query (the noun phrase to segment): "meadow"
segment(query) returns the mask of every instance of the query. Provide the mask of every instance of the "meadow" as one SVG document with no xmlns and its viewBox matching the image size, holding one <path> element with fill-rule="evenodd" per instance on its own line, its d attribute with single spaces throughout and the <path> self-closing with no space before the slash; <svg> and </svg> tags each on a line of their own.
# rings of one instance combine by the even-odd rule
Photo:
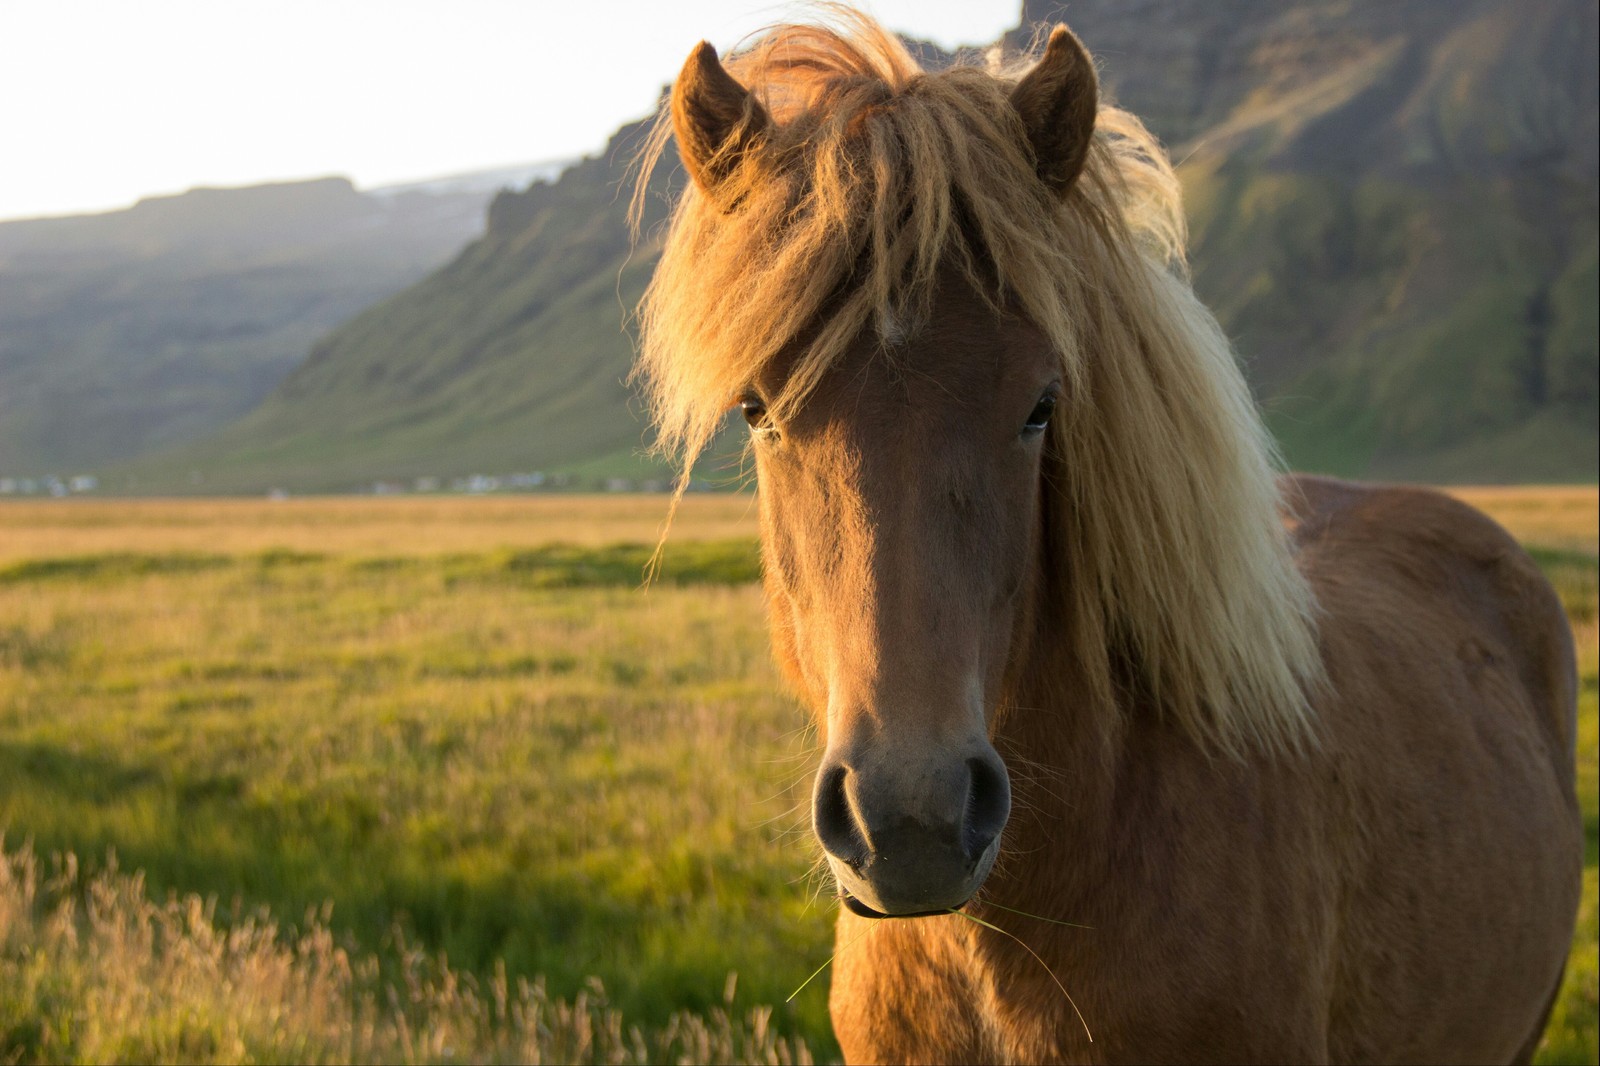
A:
<svg viewBox="0 0 1600 1066">
<path fill-rule="evenodd" d="M 821 978 L 787 999 L 829 955 L 832 904 L 815 874 L 805 815 L 815 740 L 769 662 L 748 496 L 687 498 L 652 587 L 639 584 L 666 510 L 663 497 L 12 502 L 0 505 L 0 1061 L 802 1061 L 835 1057 Z M 1582 656 L 1580 780 L 1588 843 L 1584 910 L 1565 987 L 1539 1062 L 1596 1062 L 1596 494 L 1593 490 L 1460 490 L 1529 544 L 1566 599 Z"/>
</svg>

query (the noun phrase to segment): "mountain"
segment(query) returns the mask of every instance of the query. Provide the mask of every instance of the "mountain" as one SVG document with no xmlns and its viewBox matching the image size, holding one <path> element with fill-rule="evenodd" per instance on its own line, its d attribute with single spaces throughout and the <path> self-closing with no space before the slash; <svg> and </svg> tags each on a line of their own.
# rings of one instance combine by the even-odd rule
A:
<svg viewBox="0 0 1600 1066">
<path fill-rule="evenodd" d="M 1280 4 L 1242 0 L 1074 0 L 1071 23 L 1101 60 L 1103 78 L 1119 102 L 1144 118 L 1179 158 L 1191 216 L 1195 286 L 1234 338 L 1289 459 L 1298 467 L 1363 476 L 1446 481 L 1593 480 L 1597 477 L 1597 181 L 1600 7 L 1590 0 L 1478 0 Z M 1051 21 L 1053 5 L 1028 0 L 1023 24 Z"/>
<path fill-rule="evenodd" d="M 369 305 L 423 278 L 481 232 L 484 208 L 497 187 L 486 180 L 526 178 L 549 167 L 450 179 L 361 193 L 342 177 L 232 189 L 205 189 L 143 200 L 130 209 L 101 214 L 0 222 L 0 475 L 66 473 L 134 457 L 207 435 L 254 407 L 301 361 L 316 340 Z"/>
<path fill-rule="evenodd" d="M 194 448 L 154 459 L 130 472 L 140 485 L 182 488 L 189 471 L 201 472 L 206 490 L 255 491 L 278 485 L 313 491 L 346 489 L 380 480 L 534 469 L 637 475 L 655 469 L 637 457 L 642 433 L 625 384 L 633 352 L 623 319 L 642 293 L 654 261 L 650 253 L 633 257 L 620 180 L 645 125 L 638 123 L 618 132 L 602 155 L 573 165 L 557 181 L 499 193 L 489 205 L 484 235 L 434 274 L 357 315 L 311 347 L 310 354 L 255 411 Z M 657 196 L 653 218 L 664 214 Z M 664 167 L 657 184 L 671 179 Z"/>
<path fill-rule="evenodd" d="M 1236 343 L 1292 466 L 1349 475 L 1432 480 L 1593 480 L 1597 475 L 1597 9 L 1595 0 L 1342 0 L 1073 0 L 1068 18 L 1098 57 L 1109 92 L 1150 124 L 1179 158 L 1193 222 L 1195 283 Z M 632 252 L 624 221 L 628 159 L 642 127 L 621 130 L 605 154 L 566 171 L 558 181 L 496 196 L 484 235 L 445 268 L 335 329 L 257 410 L 216 437 L 140 472 L 145 484 L 178 485 L 178 471 L 203 468 L 208 489 L 345 488 L 374 480 L 542 468 L 596 477 L 653 470 L 639 455 L 646 431 L 624 382 L 633 353 L 624 325 L 654 263 L 649 240 Z M 1027 0 L 1022 26 L 1056 22 L 1059 10 Z M 650 200 L 656 221 L 675 173 L 661 173 Z"/>
</svg>

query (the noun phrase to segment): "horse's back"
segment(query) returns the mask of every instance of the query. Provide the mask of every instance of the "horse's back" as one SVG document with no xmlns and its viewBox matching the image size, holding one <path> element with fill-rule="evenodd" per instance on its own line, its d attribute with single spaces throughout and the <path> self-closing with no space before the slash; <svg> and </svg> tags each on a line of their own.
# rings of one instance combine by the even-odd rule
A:
<svg viewBox="0 0 1600 1066">
<path fill-rule="evenodd" d="M 1543 1022 L 1568 947 L 1581 880 L 1582 830 L 1574 789 L 1576 669 L 1570 628 L 1558 598 L 1525 552 L 1492 519 L 1442 494 L 1425 489 L 1360 486 L 1319 477 L 1285 482 L 1286 522 L 1322 613 L 1322 643 L 1330 684 L 1319 702 L 1330 801 L 1326 831 L 1339 849 L 1345 933 L 1334 967 L 1329 1039 L 1333 1060 L 1509 1059 L 1524 1054 Z"/>
</svg>

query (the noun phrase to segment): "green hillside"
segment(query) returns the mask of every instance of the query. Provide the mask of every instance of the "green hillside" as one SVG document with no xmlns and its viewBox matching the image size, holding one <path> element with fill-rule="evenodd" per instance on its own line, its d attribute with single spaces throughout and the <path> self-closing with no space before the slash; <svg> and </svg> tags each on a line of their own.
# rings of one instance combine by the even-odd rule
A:
<svg viewBox="0 0 1600 1066">
<path fill-rule="evenodd" d="M 1589 220 L 1583 241 L 1538 240 L 1540 220 L 1518 210 L 1513 189 L 1487 184 L 1460 198 L 1431 198 L 1415 189 L 1376 181 L 1330 189 L 1305 176 L 1270 176 L 1248 181 L 1225 211 L 1256 210 L 1247 220 L 1220 219 L 1209 232 L 1200 287 L 1221 311 L 1240 348 L 1253 358 L 1270 423 L 1296 467 L 1319 471 L 1445 482 L 1583 481 L 1596 479 L 1596 249 L 1593 204 L 1572 203 L 1572 216 Z"/>
<path fill-rule="evenodd" d="M 488 192 L 467 190 L 360 193 L 342 178 L 233 189 L 204 189 L 142 201 L 131 209 L 105 214 L 0 222 L 0 476 L 77 473 L 207 435 L 255 407 L 302 361 L 314 341 L 370 304 L 426 276 L 480 231 Z"/>
<path fill-rule="evenodd" d="M 278 484 L 311 491 L 346 489 L 378 480 L 596 465 L 606 473 L 642 473 L 650 468 L 638 458 L 641 431 L 624 382 L 633 352 L 623 319 L 642 292 L 654 260 L 648 254 L 634 257 L 617 185 L 623 168 L 610 161 L 628 154 L 637 126 L 617 135 L 605 156 L 576 165 L 554 183 L 536 183 L 522 193 L 501 192 L 490 207 L 486 234 L 440 270 L 410 288 L 368 309 L 316 344 L 310 355 L 257 410 L 200 446 L 131 470 L 132 485 L 182 484 L 191 469 L 203 474 L 199 489 L 258 491 Z"/>
<path fill-rule="evenodd" d="M 1421 0 L 1262 4 L 1246 0 L 1078 0 L 1069 17 L 1101 62 L 1106 86 L 1171 145 L 1190 198 L 1195 283 L 1235 340 L 1292 466 L 1358 476 L 1451 481 L 1592 480 L 1597 476 L 1596 312 L 1597 6 L 1590 0 L 1437 3 Z M 624 324 L 653 264 L 650 242 L 631 254 L 623 213 L 634 127 L 621 131 L 603 156 L 493 204 L 486 235 L 446 268 L 335 330 L 260 408 L 216 438 L 112 478 L 109 487 L 186 489 L 197 471 L 206 490 L 347 489 L 379 480 L 539 469 L 596 478 L 658 471 L 640 458 L 647 432 L 624 382 L 633 352 Z M 1054 20 L 1054 5 L 1026 3 L 1023 25 Z M 670 176 L 651 200 L 658 219 Z"/>
<path fill-rule="evenodd" d="M 1595 6 L 1559 4 L 1428 6 L 1423 15 L 1457 15 L 1454 24 L 1339 26 L 1319 35 L 1318 48 L 1337 47 L 1337 60 L 1295 66 L 1302 87 L 1245 94 L 1225 117 L 1179 147 L 1196 235 L 1196 285 L 1235 338 L 1289 458 L 1300 468 L 1348 474 L 1443 481 L 1593 480 L 1597 477 L 1595 90 Z M 1270 76 L 1280 44 L 1255 42 L 1253 54 Z"/>
</svg>

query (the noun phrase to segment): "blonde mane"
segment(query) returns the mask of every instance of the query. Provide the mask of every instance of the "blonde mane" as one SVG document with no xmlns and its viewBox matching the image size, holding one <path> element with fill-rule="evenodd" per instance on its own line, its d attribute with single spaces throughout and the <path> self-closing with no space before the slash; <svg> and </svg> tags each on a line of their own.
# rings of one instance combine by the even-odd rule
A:
<svg viewBox="0 0 1600 1066">
<path fill-rule="evenodd" d="M 684 479 L 743 391 L 781 350 L 801 345 L 782 393 L 765 399 L 778 420 L 801 404 L 851 343 L 883 313 L 913 331 L 929 310 L 939 272 L 955 267 L 998 309 L 1003 300 L 1044 330 L 1060 354 L 1067 399 L 1051 429 L 1053 454 L 1063 459 L 1049 489 L 1055 497 L 1076 655 L 1103 700 L 1117 703 L 1119 661 L 1133 661 L 1153 702 L 1196 739 L 1224 752 L 1301 749 L 1314 733 L 1306 691 L 1322 679 L 1311 596 L 1293 563 L 1277 513 L 1274 452 L 1226 340 L 1183 276 L 1185 229 L 1179 184 L 1164 151 L 1133 115 L 1102 103 L 1085 171 L 1064 198 L 1042 184 L 1010 92 L 1028 65 L 961 65 L 925 73 L 896 37 L 863 15 L 834 7 L 828 25 L 777 26 L 724 64 L 773 118 L 758 148 L 733 161 L 715 201 L 690 183 L 670 216 L 659 263 L 640 308 L 641 356 L 637 372 L 649 399 L 661 447 L 681 458 Z M 644 150 L 635 208 L 672 132 L 665 108 Z"/>
</svg>

